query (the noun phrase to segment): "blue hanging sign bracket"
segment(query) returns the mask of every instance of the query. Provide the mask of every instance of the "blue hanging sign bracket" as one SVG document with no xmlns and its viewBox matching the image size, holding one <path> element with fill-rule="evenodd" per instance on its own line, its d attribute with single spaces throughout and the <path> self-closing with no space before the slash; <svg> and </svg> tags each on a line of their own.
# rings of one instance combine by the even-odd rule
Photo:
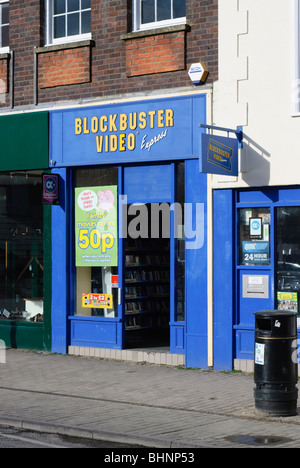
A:
<svg viewBox="0 0 300 468">
<path fill-rule="evenodd" d="M 236 136 L 238 140 L 238 146 L 239 148 L 243 148 L 243 135 L 242 126 L 238 126 L 236 130 L 234 129 L 227 128 L 215 126 L 204 124 L 200 124 L 200 127 L 203 128 L 209 128 L 207 129 L 222 131 L 227 132 L 228 136 L 230 132 L 231 133 L 235 133 Z"/>
</svg>

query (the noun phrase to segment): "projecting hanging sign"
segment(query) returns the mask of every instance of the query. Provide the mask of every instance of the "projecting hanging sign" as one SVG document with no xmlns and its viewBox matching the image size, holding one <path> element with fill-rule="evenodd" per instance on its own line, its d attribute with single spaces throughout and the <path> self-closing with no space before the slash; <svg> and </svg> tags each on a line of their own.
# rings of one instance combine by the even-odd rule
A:
<svg viewBox="0 0 300 468">
<path fill-rule="evenodd" d="M 238 151 L 239 147 L 242 147 L 243 134 L 239 127 L 237 130 L 233 130 L 220 127 L 214 127 L 209 125 L 201 124 L 200 127 L 208 128 L 218 130 L 235 133 L 237 138 L 223 137 L 204 133 L 200 135 L 200 147 L 199 166 L 200 172 L 231 176 L 238 176 Z"/>
<path fill-rule="evenodd" d="M 236 176 L 238 175 L 238 141 L 235 139 L 210 135 L 206 134 L 202 134 L 202 152 L 200 160 L 200 172 L 211 173 L 216 174 Z"/>
</svg>

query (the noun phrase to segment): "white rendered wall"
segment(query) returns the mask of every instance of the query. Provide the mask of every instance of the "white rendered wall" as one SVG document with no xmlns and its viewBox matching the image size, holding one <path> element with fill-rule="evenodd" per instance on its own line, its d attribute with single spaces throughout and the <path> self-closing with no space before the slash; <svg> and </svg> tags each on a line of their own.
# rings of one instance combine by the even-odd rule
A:
<svg viewBox="0 0 300 468">
<path fill-rule="evenodd" d="M 229 177 L 213 176 L 213 188 L 300 184 L 300 116 L 293 116 L 292 109 L 292 76 L 294 48 L 292 31 L 293 27 L 293 0 L 219 0 L 219 80 L 214 84 L 213 103 L 213 125 L 232 128 L 242 125 L 244 133 L 244 147 L 240 152 L 240 170 L 239 177 Z"/>
</svg>

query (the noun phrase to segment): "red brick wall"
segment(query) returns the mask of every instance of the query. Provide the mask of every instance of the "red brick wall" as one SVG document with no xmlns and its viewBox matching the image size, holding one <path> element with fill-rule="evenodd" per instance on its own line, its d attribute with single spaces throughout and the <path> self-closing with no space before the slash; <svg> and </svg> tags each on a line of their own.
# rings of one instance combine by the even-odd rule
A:
<svg viewBox="0 0 300 468">
<path fill-rule="evenodd" d="M 14 100 L 15 106 L 21 106 L 32 105 L 34 101 L 34 47 L 41 46 L 43 26 L 44 21 L 40 20 L 44 18 L 43 6 L 44 0 L 10 0 L 9 4 L 10 38 L 10 49 L 14 51 Z"/>
<path fill-rule="evenodd" d="M 81 83 L 85 83 L 90 81 L 90 49 L 89 45 L 84 47 L 74 48 L 41 53 L 38 54 L 38 84 L 39 88 L 47 88 L 59 86 L 70 85 Z"/>
<path fill-rule="evenodd" d="M 185 31 L 180 31 L 178 32 L 168 33 L 130 39 L 126 40 L 126 68 L 128 77 L 181 70 L 185 68 Z"/>
<path fill-rule="evenodd" d="M 153 90 L 167 89 L 192 86 L 187 72 L 190 65 L 198 61 L 205 61 L 209 70 L 208 83 L 212 83 L 218 76 L 218 62 L 217 49 L 218 41 L 217 8 L 218 0 L 186 0 L 189 30 L 156 35 L 135 40 L 139 45 L 138 50 L 130 52 L 130 39 L 123 40 L 121 36 L 131 31 L 131 0 L 92 0 L 92 36 L 94 47 L 83 50 L 85 64 L 80 72 L 80 59 L 73 50 L 66 48 L 66 52 L 35 54 L 36 48 L 44 46 L 44 0 L 10 0 L 10 47 L 14 52 L 14 106 L 33 106 L 35 98 L 35 90 L 37 89 L 37 103 L 42 104 L 60 101 L 70 101 L 94 99 L 122 94 L 147 92 Z M 53 72 L 58 63 L 53 64 L 54 58 L 59 60 L 59 65 L 69 76 L 66 81 Z M 37 57 L 37 69 L 38 87 L 35 81 L 34 63 Z M 164 67 L 158 68 L 159 53 L 163 57 Z M 46 55 L 52 62 L 51 67 L 45 67 Z M 153 46 L 153 50 L 147 49 L 146 44 Z M 72 57 L 72 65 L 66 62 Z M 139 59 L 144 63 L 138 64 Z"/>
</svg>

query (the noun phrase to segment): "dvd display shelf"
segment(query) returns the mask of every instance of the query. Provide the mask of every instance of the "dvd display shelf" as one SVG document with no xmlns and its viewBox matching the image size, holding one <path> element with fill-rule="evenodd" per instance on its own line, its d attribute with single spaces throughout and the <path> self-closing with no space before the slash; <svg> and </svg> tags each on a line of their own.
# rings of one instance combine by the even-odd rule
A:
<svg viewBox="0 0 300 468">
<path fill-rule="evenodd" d="M 170 307 L 170 275 L 169 258 L 167 250 L 160 243 L 160 250 L 158 251 L 153 244 L 148 245 L 143 248 L 137 245 L 126 248 L 125 263 L 125 324 L 126 330 L 157 329 L 165 328 L 169 326 Z"/>
</svg>

